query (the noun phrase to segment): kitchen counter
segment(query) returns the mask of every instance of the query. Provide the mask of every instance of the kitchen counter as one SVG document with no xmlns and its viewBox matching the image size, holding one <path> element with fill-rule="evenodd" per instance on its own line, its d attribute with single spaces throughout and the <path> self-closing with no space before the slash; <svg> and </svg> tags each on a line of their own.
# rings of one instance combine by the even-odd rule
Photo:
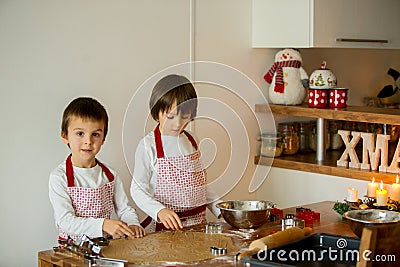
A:
<svg viewBox="0 0 400 267">
<path fill-rule="evenodd" d="M 324 233 L 352 237 L 356 237 L 349 227 L 349 226 L 332 208 L 335 202 L 327 201 L 301 206 L 320 213 L 320 221 L 314 221 L 313 226 L 313 233 Z M 223 232 L 230 235 L 237 246 L 245 250 L 253 240 L 260 238 L 281 229 L 280 222 L 269 222 L 259 228 L 254 230 L 241 230 L 233 228 L 226 224 L 223 225 Z M 81 258 L 71 253 L 65 253 L 55 252 L 52 250 L 47 250 L 38 252 L 38 267 L 53 267 L 58 266 L 81 267 L 88 266 L 88 263 Z M 184 265 L 185 266 L 217 266 L 221 267 L 228 266 L 244 266 L 246 265 L 235 260 L 235 255 L 228 255 L 230 254 L 217 258 L 208 260 Z M 190 231 L 200 231 L 204 232 L 206 226 L 202 225 L 190 228 Z M 284 209 L 284 214 L 296 214 L 296 207 L 291 207 L 293 208 Z M 177 266 L 175 264 L 165 264 L 161 266 Z M 139 266 L 137 265 L 129 264 L 129 267 Z M 159 266 L 161 265 L 145 265 L 148 266 Z"/>
</svg>

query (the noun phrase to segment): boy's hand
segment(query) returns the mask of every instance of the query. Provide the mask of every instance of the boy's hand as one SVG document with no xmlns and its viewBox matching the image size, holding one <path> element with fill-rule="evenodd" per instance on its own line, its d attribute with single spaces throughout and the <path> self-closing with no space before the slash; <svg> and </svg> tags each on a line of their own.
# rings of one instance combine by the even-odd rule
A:
<svg viewBox="0 0 400 267">
<path fill-rule="evenodd" d="M 126 236 L 134 238 L 136 234 L 125 222 L 119 220 L 105 219 L 103 225 L 102 230 L 107 233 L 113 236 L 113 238 L 120 238 Z"/>
<path fill-rule="evenodd" d="M 130 225 L 129 228 L 136 234 L 133 236 L 129 238 L 140 238 L 146 235 L 146 231 L 140 226 L 136 225 Z"/>
<path fill-rule="evenodd" d="M 178 230 L 179 230 L 184 227 L 178 215 L 173 211 L 169 209 L 165 208 L 159 211 L 157 216 L 159 220 L 160 220 L 167 229 Z"/>
</svg>

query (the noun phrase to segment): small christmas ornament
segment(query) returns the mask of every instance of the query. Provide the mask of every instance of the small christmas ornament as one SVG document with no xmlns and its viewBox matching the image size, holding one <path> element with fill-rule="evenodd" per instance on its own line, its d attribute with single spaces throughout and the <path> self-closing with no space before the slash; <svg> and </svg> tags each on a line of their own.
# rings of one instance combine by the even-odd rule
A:
<svg viewBox="0 0 400 267">
<path fill-rule="evenodd" d="M 276 54 L 274 63 L 264 77 L 266 82 L 270 83 L 269 94 L 270 101 L 274 104 L 291 105 L 297 105 L 302 103 L 306 95 L 306 88 L 308 85 L 308 76 L 306 72 L 302 67 L 302 58 L 300 53 L 298 50 L 285 48 L 285 49 L 281 50 Z"/>
</svg>

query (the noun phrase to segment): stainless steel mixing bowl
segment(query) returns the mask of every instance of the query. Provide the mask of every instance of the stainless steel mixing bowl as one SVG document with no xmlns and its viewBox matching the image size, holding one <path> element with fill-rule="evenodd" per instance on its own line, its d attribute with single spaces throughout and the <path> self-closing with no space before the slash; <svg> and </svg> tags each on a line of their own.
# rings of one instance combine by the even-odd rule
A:
<svg viewBox="0 0 400 267">
<path fill-rule="evenodd" d="M 392 211 L 385 210 L 371 209 L 365 210 L 353 210 L 346 212 L 343 216 L 348 220 L 351 229 L 357 236 L 361 238 L 362 232 L 364 227 L 374 228 L 378 230 L 377 231 L 378 238 L 382 238 L 389 237 L 395 233 L 400 233 L 400 213 Z"/>
<path fill-rule="evenodd" d="M 233 200 L 219 203 L 216 205 L 220 210 L 223 217 L 227 223 L 234 227 L 247 229 L 259 227 L 267 222 L 272 208 L 275 207 L 275 204 L 269 201 L 255 200 Z"/>
</svg>

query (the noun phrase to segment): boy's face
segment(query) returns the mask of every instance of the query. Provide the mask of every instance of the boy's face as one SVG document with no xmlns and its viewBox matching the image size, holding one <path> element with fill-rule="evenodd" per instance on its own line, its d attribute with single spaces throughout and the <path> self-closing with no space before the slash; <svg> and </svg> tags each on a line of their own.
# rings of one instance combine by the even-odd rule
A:
<svg viewBox="0 0 400 267">
<path fill-rule="evenodd" d="M 63 132 L 62 137 L 64 143 L 69 144 L 72 154 L 72 161 L 73 165 L 79 167 L 84 168 L 88 168 L 92 167 L 96 165 L 95 158 L 96 154 L 100 151 L 100 149 L 104 142 L 104 126 L 105 126 L 103 121 L 95 121 L 88 119 L 83 120 L 83 119 L 79 117 L 73 116 L 70 120 L 68 127 L 68 133 L 66 136 Z"/>
<path fill-rule="evenodd" d="M 178 136 L 186 127 L 187 126 L 191 119 L 191 113 L 185 114 L 180 114 L 182 113 L 177 111 L 176 103 L 174 103 L 169 111 L 160 112 L 159 114 L 160 130 L 161 131 L 163 135 Z"/>
</svg>

